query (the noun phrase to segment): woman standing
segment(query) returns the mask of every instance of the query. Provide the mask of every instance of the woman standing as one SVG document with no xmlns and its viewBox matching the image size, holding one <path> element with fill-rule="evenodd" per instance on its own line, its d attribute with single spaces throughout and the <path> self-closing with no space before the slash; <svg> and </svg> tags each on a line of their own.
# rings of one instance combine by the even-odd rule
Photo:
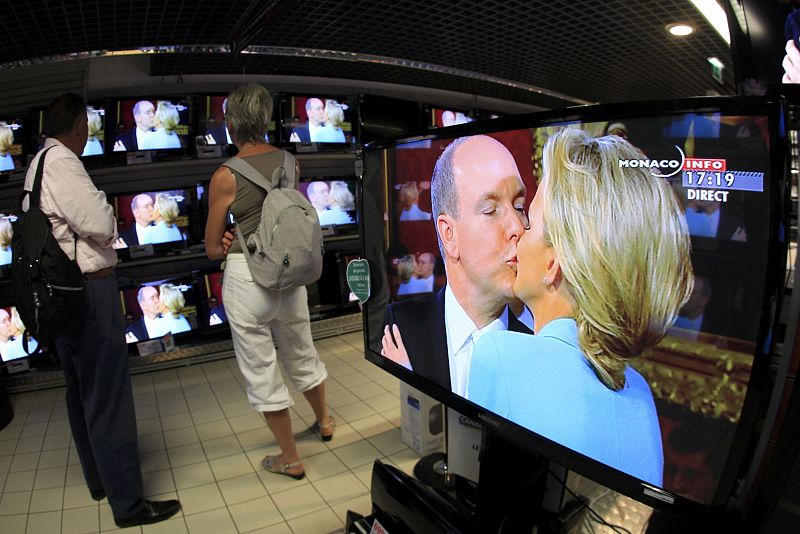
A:
<svg viewBox="0 0 800 534">
<path fill-rule="evenodd" d="M 305 286 L 278 291 L 265 289 L 255 283 L 238 242 L 225 235 L 229 211 L 233 216 L 245 238 L 257 228 L 266 192 L 229 168 L 222 166 L 213 175 L 209 190 L 209 214 L 205 234 L 206 252 L 210 259 L 226 258 L 223 282 L 223 295 L 238 364 L 247 382 L 247 396 L 252 407 L 263 414 L 282 452 L 276 456 L 266 456 L 261 463 L 265 470 L 299 479 L 306 475 L 297 450 L 292 430 L 289 408 L 293 403 L 277 366 L 278 358 L 295 388 L 303 393 L 315 413 L 317 430 L 324 441 L 331 440 L 336 423 L 327 411 L 325 389 L 326 369 L 313 345 Z M 263 86 L 251 83 L 238 88 L 228 96 L 226 118 L 228 130 L 239 151 L 238 155 L 265 176 L 271 177 L 274 170 L 284 163 L 284 152 L 265 141 L 272 110 L 272 98 Z M 279 346 L 277 353 L 273 343 L 273 334 Z"/>
</svg>

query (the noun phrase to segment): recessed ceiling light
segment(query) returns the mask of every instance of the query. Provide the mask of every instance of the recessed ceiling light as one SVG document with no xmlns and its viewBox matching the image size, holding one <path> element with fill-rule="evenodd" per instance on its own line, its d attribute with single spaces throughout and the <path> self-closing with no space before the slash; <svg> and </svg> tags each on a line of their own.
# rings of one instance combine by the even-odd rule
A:
<svg viewBox="0 0 800 534">
<path fill-rule="evenodd" d="M 673 23 L 666 26 L 667 31 L 671 34 L 675 36 L 685 36 L 689 35 L 694 31 L 693 27 L 687 24 L 679 23 Z"/>
</svg>

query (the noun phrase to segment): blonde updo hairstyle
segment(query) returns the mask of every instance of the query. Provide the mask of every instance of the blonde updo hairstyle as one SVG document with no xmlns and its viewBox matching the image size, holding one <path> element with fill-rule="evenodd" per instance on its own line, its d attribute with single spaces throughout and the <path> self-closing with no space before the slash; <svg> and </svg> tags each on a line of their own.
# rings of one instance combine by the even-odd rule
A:
<svg viewBox="0 0 800 534">
<path fill-rule="evenodd" d="M 182 312 L 185 305 L 185 299 L 181 291 L 176 288 L 173 284 L 168 283 L 166 284 L 161 284 L 159 288 L 159 297 L 161 301 L 174 318 L 178 318 Z"/>
<path fill-rule="evenodd" d="M 568 291 L 573 299 L 581 349 L 600 380 L 609 388 L 618 390 L 625 386 L 625 369 L 628 361 L 660 341 L 674 322 L 680 309 L 691 295 L 693 283 L 689 234 L 680 204 L 666 180 L 653 176 L 647 168 L 620 168 L 619 161 L 625 159 L 647 159 L 642 153 L 623 138 L 613 135 L 595 139 L 579 129 L 567 128 L 550 138 L 544 148 L 542 181 L 544 233 L 545 243 L 554 249 Z"/>
<path fill-rule="evenodd" d="M 169 228 L 173 227 L 180 214 L 179 206 L 176 200 L 165 193 L 157 193 L 154 205 L 155 209 L 160 215 L 164 221 L 165 225 Z"/>
</svg>

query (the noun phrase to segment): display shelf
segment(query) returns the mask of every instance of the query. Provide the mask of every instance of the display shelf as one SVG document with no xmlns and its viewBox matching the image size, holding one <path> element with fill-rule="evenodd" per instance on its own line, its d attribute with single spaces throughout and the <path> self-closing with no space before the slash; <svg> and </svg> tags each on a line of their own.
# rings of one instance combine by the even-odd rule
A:
<svg viewBox="0 0 800 534">
<path fill-rule="evenodd" d="M 198 341 L 191 345 L 177 348 L 171 351 L 142 356 L 132 356 L 129 360 L 130 374 L 140 374 L 170 368 L 190 366 L 209 361 L 232 358 L 234 354 L 231 338 L 217 341 L 207 342 Z M 2 378 L 9 393 L 16 393 L 40 390 L 64 386 L 66 381 L 60 368 L 52 369 L 36 369 L 16 375 L 10 375 Z M 356 332 L 362 330 L 362 317 L 359 313 L 311 321 L 312 338 L 316 341 L 322 339 L 347 333 Z"/>
</svg>

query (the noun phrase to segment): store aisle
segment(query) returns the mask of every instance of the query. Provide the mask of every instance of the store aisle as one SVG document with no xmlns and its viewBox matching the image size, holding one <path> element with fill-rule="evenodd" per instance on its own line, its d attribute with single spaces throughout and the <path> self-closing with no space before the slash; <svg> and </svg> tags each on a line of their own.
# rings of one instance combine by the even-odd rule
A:
<svg viewBox="0 0 800 534">
<path fill-rule="evenodd" d="M 302 482 L 263 471 L 259 464 L 264 455 L 277 452 L 276 444 L 262 417 L 248 408 L 242 378 L 234 359 L 133 376 L 145 495 L 155 499 L 180 498 L 184 510 L 175 517 L 160 524 L 128 529 L 124 532 L 214 534 L 231 532 L 284 533 L 328 533 L 342 530 L 347 509 L 367 514 L 370 508 L 369 490 L 372 462 L 378 457 L 410 473 L 419 456 L 400 442 L 398 380 L 364 359 L 361 332 L 315 342 L 330 374 L 327 388 L 329 405 L 338 422 L 335 437 L 328 444 L 307 433 L 298 438 L 298 448 L 303 456 L 307 476 Z M 63 388 L 12 396 L 16 415 L 10 426 L 0 432 L 0 530 L 3 534 L 32 533 L 40 534 L 117 531 L 107 500 L 93 502 L 85 485 L 67 422 Z M 307 428 L 314 420 L 311 408 L 299 393 L 292 411 L 295 433 Z"/>
</svg>

